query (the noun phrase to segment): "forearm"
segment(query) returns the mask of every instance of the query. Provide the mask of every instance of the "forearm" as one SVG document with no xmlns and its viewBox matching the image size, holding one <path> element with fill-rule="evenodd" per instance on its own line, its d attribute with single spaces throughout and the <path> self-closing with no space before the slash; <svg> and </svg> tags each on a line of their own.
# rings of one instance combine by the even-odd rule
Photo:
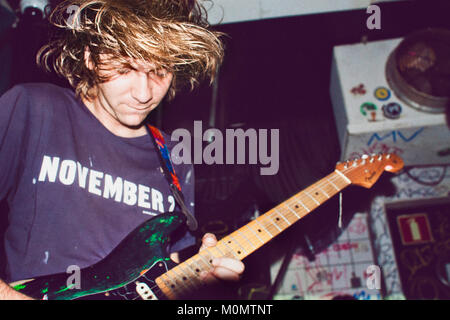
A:
<svg viewBox="0 0 450 320">
<path fill-rule="evenodd" d="M 15 290 L 10 286 L 6 283 L 0 279 L 0 300 L 31 300 L 33 299 Z"/>
</svg>

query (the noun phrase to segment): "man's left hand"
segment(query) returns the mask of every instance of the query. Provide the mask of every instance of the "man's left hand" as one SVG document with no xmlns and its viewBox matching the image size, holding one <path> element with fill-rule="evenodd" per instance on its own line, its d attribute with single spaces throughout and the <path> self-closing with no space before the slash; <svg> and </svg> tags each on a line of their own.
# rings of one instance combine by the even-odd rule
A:
<svg viewBox="0 0 450 320">
<path fill-rule="evenodd" d="M 214 267 L 210 272 L 204 271 L 199 274 L 202 280 L 208 283 L 214 282 L 218 280 L 218 279 L 232 281 L 238 281 L 243 273 L 245 268 L 244 264 L 239 260 L 231 258 L 225 257 L 218 258 L 214 258 L 211 263 Z M 206 233 L 202 239 L 202 244 L 199 251 L 201 251 L 209 247 L 214 247 L 217 243 L 217 239 L 214 234 Z"/>
</svg>

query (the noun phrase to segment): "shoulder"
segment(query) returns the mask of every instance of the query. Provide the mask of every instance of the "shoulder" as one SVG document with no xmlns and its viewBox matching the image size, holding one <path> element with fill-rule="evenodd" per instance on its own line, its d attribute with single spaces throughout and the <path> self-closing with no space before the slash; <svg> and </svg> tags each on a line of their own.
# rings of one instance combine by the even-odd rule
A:
<svg viewBox="0 0 450 320">
<path fill-rule="evenodd" d="M 52 118 L 66 112 L 69 108 L 78 103 L 73 90 L 48 83 L 27 83 L 14 86 L 3 95 L 0 99 L 0 106 L 4 117 L 11 113 L 26 115 L 35 118 Z"/>
<path fill-rule="evenodd" d="M 60 100 L 65 100 L 74 99 L 75 95 L 71 89 L 65 88 L 49 83 L 26 83 L 17 85 L 10 89 L 5 95 L 20 96 L 28 97 L 32 101 L 36 103 L 46 102 L 50 101 L 55 102 L 55 99 Z"/>
</svg>

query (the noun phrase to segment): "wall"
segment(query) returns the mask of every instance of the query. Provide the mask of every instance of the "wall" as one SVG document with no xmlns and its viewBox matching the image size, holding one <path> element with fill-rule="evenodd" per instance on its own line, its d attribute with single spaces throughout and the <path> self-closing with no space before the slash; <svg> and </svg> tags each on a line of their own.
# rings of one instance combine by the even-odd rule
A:
<svg viewBox="0 0 450 320">
<path fill-rule="evenodd" d="M 207 3 L 209 19 L 210 23 L 215 24 L 220 23 L 231 23 L 272 18 L 311 14 L 350 10 L 366 8 L 372 3 L 400 1 L 410 1 L 408 0 L 382 0 L 380 1 L 368 0 L 280 0 L 276 1 L 272 0 L 213 0 L 213 5 Z"/>
</svg>

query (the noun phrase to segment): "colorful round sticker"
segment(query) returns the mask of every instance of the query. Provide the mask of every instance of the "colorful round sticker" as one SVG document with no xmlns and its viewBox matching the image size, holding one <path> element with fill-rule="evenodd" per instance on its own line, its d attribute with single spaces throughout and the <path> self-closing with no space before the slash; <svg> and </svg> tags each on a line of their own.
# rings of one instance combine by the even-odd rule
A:
<svg viewBox="0 0 450 320">
<path fill-rule="evenodd" d="M 391 97 L 391 93 L 390 90 L 384 87 L 379 87 L 375 89 L 374 94 L 375 98 L 381 101 L 385 101 L 389 99 Z"/>
<path fill-rule="evenodd" d="M 360 113 L 361 111 L 362 115 L 367 116 L 368 112 L 370 112 L 369 113 L 377 110 L 377 106 L 373 103 L 369 102 L 364 102 L 360 107 Z"/>
<path fill-rule="evenodd" d="M 397 119 L 399 118 L 402 111 L 402 108 L 400 104 L 395 102 L 393 102 L 386 105 L 383 105 L 382 109 L 385 117 L 391 119 Z"/>
</svg>

